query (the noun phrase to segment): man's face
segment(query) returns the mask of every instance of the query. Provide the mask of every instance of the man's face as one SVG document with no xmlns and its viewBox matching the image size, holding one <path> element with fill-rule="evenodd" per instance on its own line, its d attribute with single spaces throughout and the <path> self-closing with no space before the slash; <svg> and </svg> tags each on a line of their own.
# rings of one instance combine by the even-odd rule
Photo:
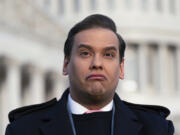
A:
<svg viewBox="0 0 180 135">
<path fill-rule="evenodd" d="M 72 48 L 71 57 L 69 61 L 65 58 L 63 70 L 64 75 L 69 75 L 70 85 L 70 91 L 72 98 L 76 101 L 80 103 L 82 102 L 86 102 L 90 104 L 90 102 L 99 102 L 103 101 L 108 102 L 113 98 L 116 87 L 118 83 L 119 79 L 123 79 L 124 71 L 124 59 L 120 64 L 119 51 L 119 42 L 117 37 L 113 31 L 103 28 L 92 28 L 90 29 L 84 30 L 76 34 L 74 38 L 74 43 Z"/>
</svg>

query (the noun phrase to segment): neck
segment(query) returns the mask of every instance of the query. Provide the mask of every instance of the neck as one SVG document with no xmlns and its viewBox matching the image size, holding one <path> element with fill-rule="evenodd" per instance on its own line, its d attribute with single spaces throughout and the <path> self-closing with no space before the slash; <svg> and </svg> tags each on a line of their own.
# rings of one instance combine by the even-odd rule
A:
<svg viewBox="0 0 180 135">
<path fill-rule="evenodd" d="M 111 98 L 107 98 L 109 99 L 102 97 L 104 96 L 98 96 L 100 97 L 95 96 L 89 97 L 83 96 L 83 98 L 79 98 L 81 97 L 79 95 L 78 98 L 75 96 L 70 92 L 71 98 L 75 101 L 89 110 L 99 110 L 101 109 L 110 103 L 113 99 L 114 94 Z"/>
</svg>

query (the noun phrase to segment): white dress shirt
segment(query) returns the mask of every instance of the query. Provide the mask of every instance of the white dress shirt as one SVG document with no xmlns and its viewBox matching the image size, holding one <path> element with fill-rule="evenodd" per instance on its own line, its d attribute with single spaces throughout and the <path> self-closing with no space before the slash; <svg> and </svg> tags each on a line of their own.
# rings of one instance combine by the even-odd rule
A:
<svg viewBox="0 0 180 135">
<path fill-rule="evenodd" d="M 83 114 L 89 110 L 85 107 L 81 105 L 72 99 L 71 95 L 69 93 L 68 98 L 68 104 L 67 102 L 68 106 L 68 107 L 72 114 Z M 113 99 L 111 102 L 102 108 L 99 110 L 103 112 L 110 111 L 111 111 L 113 106 Z"/>
</svg>

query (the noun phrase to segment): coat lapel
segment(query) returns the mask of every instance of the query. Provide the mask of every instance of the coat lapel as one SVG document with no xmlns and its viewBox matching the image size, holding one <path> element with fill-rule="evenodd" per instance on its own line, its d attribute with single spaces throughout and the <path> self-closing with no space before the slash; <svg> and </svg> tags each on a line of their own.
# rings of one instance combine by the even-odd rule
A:
<svg viewBox="0 0 180 135">
<path fill-rule="evenodd" d="M 118 96 L 116 93 L 114 98 L 116 110 L 115 115 L 115 125 L 114 129 L 115 131 L 115 135 L 140 135 L 140 131 L 142 127 L 142 125 L 138 120 L 135 114 L 124 104 Z"/>
<path fill-rule="evenodd" d="M 44 135 L 73 135 L 73 133 L 69 118 L 67 110 L 67 97 L 69 92 L 70 91 L 66 90 L 62 97 L 59 101 L 55 106 L 55 107 L 50 110 L 49 111 L 48 113 L 44 115 L 42 119 L 43 123 L 43 124 L 40 128 L 40 132 Z M 136 116 L 121 100 L 116 93 L 114 99 L 116 109 L 115 116 L 115 120 L 114 127 L 115 135 L 140 135 L 139 133 L 142 127 L 142 125 L 138 120 Z"/>
<path fill-rule="evenodd" d="M 62 97 L 53 109 L 49 111 L 50 112 L 45 115 L 44 115 L 42 119 L 43 123 L 43 124 L 40 128 L 40 132 L 44 135 L 71 135 L 73 134 L 71 126 L 69 119 L 66 104 L 67 106 L 67 96 L 69 92 L 67 90 L 63 95 Z"/>
</svg>

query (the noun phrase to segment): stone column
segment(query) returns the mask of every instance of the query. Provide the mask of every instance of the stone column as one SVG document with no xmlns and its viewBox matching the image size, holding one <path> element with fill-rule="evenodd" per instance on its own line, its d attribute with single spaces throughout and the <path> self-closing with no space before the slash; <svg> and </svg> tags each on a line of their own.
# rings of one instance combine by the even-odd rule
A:
<svg viewBox="0 0 180 135">
<path fill-rule="evenodd" d="M 106 0 L 97 0 L 96 5 L 97 3 L 97 10 L 100 11 L 106 11 L 107 9 L 107 5 L 108 1 Z"/>
<path fill-rule="evenodd" d="M 137 11 L 141 10 L 140 7 L 141 9 L 142 2 L 139 0 L 135 0 L 131 2 L 134 2 L 132 4 L 133 10 L 137 12 Z"/>
<path fill-rule="evenodd" d="M 158 63 L 159 61 L 158 65 L 159 64 L 158 68 L 159 68 L 158 72 L 157 72 L 159 76 L 159 88 L 160 92 L 167 93 L 168 88 L 167 75 L 168 70 L 167 69 L 167 63 L 168 65 L 167 58 L 167 46 L 164 44 L 160 44 L 158 50 Z"/>
<path fill-rule="evenodd" d="M 5 0 L 4 3 L 4 8 L 6 10 L 2 13 L 4 13 L 2 17 L 3 17 L 7 20 L 10 20 L 14 18 L 14 11 L 15 1 Z M 12 22 L 11 21 L 11 23 L 12 23 Z"/>
<path fill-rule="evenodd" d="M 58 73 L 52 72 L 50 72 L 46 74 L 46 91 L 47 89 L 46 97 L 48 100 L 53 98 L 55 97 L 59 99 L 60 98 L 62 94 L 68 86 L 67 84 L 68 82 L 67 78 L 65 78 L 65 77 L 60 74 L 62 73 L 56 72 Z M 48 85 L 50 86 L 47 86 Z"/>
<path fill-rule="evenodd" d="M 20 72 L 19 63 L 16 61 L 12 59 L 5 58 L 4 61 L 4 63 L 6 67 L 6 74 L 5 79 L 2 85 L 1 86 L 1 119 L 2 117 L 1 122 L 3 131 L 4 133 L 5 128 L 8 123 L 8 114 L 11 110 L 16 108 L 20 106 L 20 97 L 21 99 L 20 92 Z"/>
<path fill-rule="evenodd" d="M 3 116 L 2 110 L 3 112 L 2 107 L 2 103 L 3 105 L 2 98 L 2 91 L 0 86 L 0 117 L 1 115 L 0 120 L 0 124 L 1 122 L 0 127 L 0 134 L 4 135 L 3 134 L 2 129 L 3 131 L 2 126 L 2 117 L 3 119 L 2 114 Z"/>
<path fill-rule="evenodd" d="M 124 2 L 124 0 L 115 0 L 114 4 L 116 5 L 114 6 L 116 10 L 116 13 L 117 15 L 123 11 L 124 11 L 125 7 L 126 9 Z"/>
<path fill-rule="evenodd" d="M 180 43 L 179 46 L 177 48 L 177 90 L 179 94 L 180 92 Z"/>
<path fill-rule="evenodd" d="M 45 92 L 47 100 L 51 99 L 56 96 L 57 93 L 55 92 L 58 90 L 57 85 L 57 79 L 58 75 L 53 72 L 47 72 L 45 75 L 45 90 L 46 94 Z"/>
<path fill-rule="evenodd" d="M 150 9 L 148 9 L 151 15 L 157 14 L 156 5 L 155 0 L 149 0 L 149 6 L 148 4 L 149 8 Z"/>
<path fill-rule="evenodd" d="M 175 7 L 174 13 L 175 15 L 179 15 L 179 10 L 178 9 L 180 6 L 180 5 L 177 4 L 180 4 L 179 0 L 175 0 L 175 2 L 173 3 L 175 3 L 174 7 Z"/>
<path fill-rule="evenodd" d="M 59 9 L 59 0 L 52 0 L 51 3 L 51 13 L 55 16 L 57 17 L 59 15 L 58 11 L 59 11 L 58 7 Z"/>
<path fill-rule="evenodd" d="M 59 76 L 58 77 L 56 86 L 58 89 L 57 93 L 59 94 L 56 94 L 60 97 L 63 93 L 65 90 L 66 89 L 69 87 L 69 81 L 68 76 L 64 77 L 66 76 L 61 75 Z"/>
<path fill-rule="evenodd" d="M 180 16 L 180 1 L 178 0 L 176 0 L 176 11 L 177 17 Z"/>
<path fill-rule="evenodd" d="M 169 0 L 164 0 L 162 1 L 163 7 L 163 12 L 166 17 L 169 13 Z"/>
<path fill-rule="evenodd" d="M 44 85 L 44 80 L 43 71 L 34 66 L 28 65 L 27 68 L 28 71 L 30 76 L 29 84 L 28 85 L 24 91 L 23 100 L 24 104 L 35 104 L 43 102 L 45 100 Z"/>
<path fill-rule="evenodd" d="M 31 86 L 32 94 L 34 98 L 34 102 L 35 102 L 39 103 L 44 101 L 44 79 L 43 72 L 41 70 L 37 69 L 35 69 L 32 75 L 32 79 L 31 82 L 32 80 Z"/>
<path fill-rule="evenodd" d="M 147 70 L 148 66 L 147 68 L 148 65 L 147 64 L 148 61 L 147 56 L 147 44 L 143 43 L 141 43 L 138 48 L 138 63 L 139 61 L 138 65 L 139 69 L 138 68 L 139 72 L 139 88 L 141 92 L 143 92 L 147 90 L 148 81 L 147 74 L 148 71 Z"/>
<path fill-rule="evenodd" d="M 142 11 L 146 11 L 145 14 L 147 14 L 149 9 L 151 8 L 149 8 L 150 4 L 150 2 L 151 1 L 147 0 L 142 1 L 144 0 L 138 0 L 138 3 L 136 3 L 140 6 L 138 6 L 142 14 Z"/>
<path fill-rule="evenodd" d="M 4 60 L 4 58 L 0 57 L 0 134 L 4 135 L 2 134 L 4 134 L 4 127 L 5 129 L 4 122 L 4 118 L 8 116 L 6 115 L 5 111 L 6 107 L 4 101 L 4 93 L 6 92 L 4 88 L 3 87 L 6 79 L 7 67 L 6 69 L 7 65 Z"/>
<path fill-rule="evenodd" d="M 86 15 L 87 15 L 88 12 L 89 14 L 90 8 L 90 1 L 88 0 L 80 0 L 81 6 L 81 14 Z"/>
<path fill-rule="evenodd" d="M 73 0 L 64 0 L 64 5 L 65 13 L 65 17 L 70 18 L 72 18 L 73 17 L 75 12 L 74 11 L 74 2 L 71 1 Z"/>
<path fill-rule="evenodd" d="M 42 8 L 44 7 L 44 0 L 40 0 L 36 1 L 38 5 Z"/>
<path fill-rule="evenodd" d="M 4 19 L 3 14 L 4 10 L 5 12 L 4 5 L 5 7 L 5 2 L 4 1 L 0 1 L 0 14 L 2 17 L 1 16 L 0 21 Z"/>
<path fill-rule="evenodd" d="M 10 109 L 13 108 L 15 108 L 19 106 L 20 104 L 20 70 L 19 66 L 17 62 L 11 60 L 8 65 L 8 71 L 6 84 L 6 88 L 8 91 L 9 100 L 10 98 L 11 100 L 10 105 Z"/>
<path fill-rule="evenodd" d="M 65 89 L 60 87 L 62 87 L 62 84 L 61 79 L 59 73 L 58 76 L 56 74 L 55 78 L 54 82 L 55 80 L 54 86 L 53 95 L 59 99 L 61 97 L 62 93 Z"/>
</svg>

